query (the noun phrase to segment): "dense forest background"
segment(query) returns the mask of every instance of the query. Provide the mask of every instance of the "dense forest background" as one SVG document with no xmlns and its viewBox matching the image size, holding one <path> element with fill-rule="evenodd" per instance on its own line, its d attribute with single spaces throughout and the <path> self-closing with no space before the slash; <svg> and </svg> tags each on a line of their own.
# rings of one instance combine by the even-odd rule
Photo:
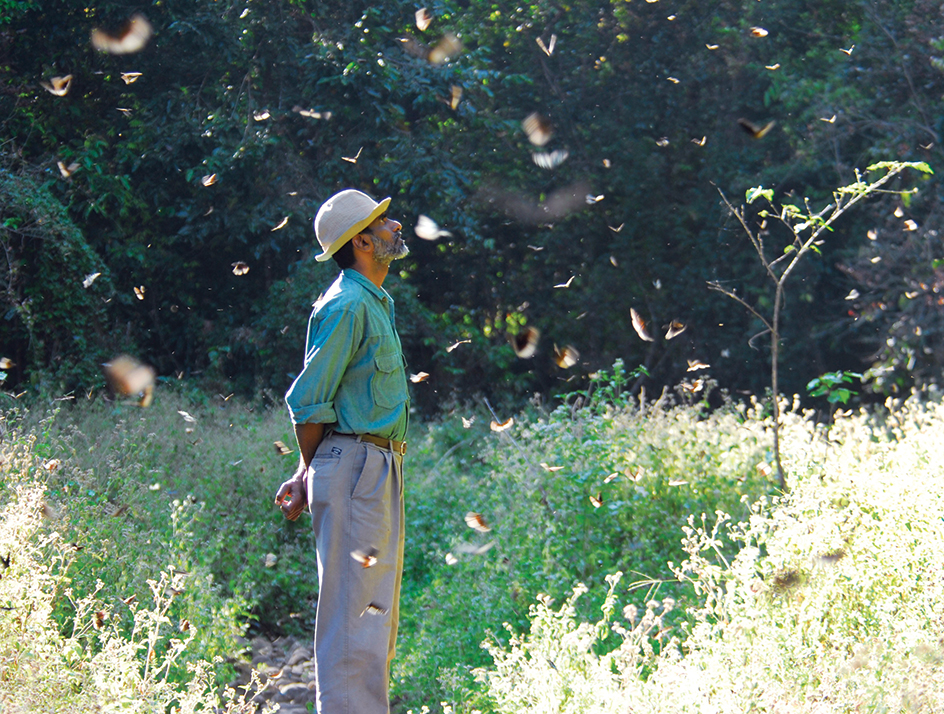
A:
<svg viewBox="0 0 944 714">
<path fill-rule="evenodd" d="M 773 299 L 762 265 L 720 192 L 737 206 L 750 186 L 774 188 L 777 202 L 824 206 L 835 188 L 855 181 L 855 171 L 881 160 L 939 162 L 944 121 L 944 16 L 940 2 L 817 0 L 584 0 L 516 3 L 452 0 L 427 5 L 431 23 L 421 31 L 412 4 L 273 0 L 162 0 L 148 1 L 0 0 L 0 334 L 6 389 L 95 390 L 104 384 L 100 364 L 127 352 L 154 366 L 162 380 L 197 377 L 210 388 L 279 398 L 300 366 L 309 306 L 337 272 L 333 263 L 316 264 L 311 220 L 322 200 L 345 186 L 393 198 L 391 214 L 402 219 L 412 252 L 389 281 L 411 370 L 432 375 L 414 389 L 417 406 L 426 411 L 456 395 L 486 394 L 502 403 L 540 392 L 570 391 L 618 358 L 650 374 L 635 385 L 654 391 L 683 380 L 691 358 L 711 364 L 711 377 L 729 390 L 761 393 L 768 384 L 770 341 L 749 311 L 706 285 L 716 280 L 761 309 Z M 915 194 L 884 194 L 848 213 L 788 286 L 783 326 L 782 391 L 801 392 L 808 380 L 833 369 L 865 372 L 870 390 L 883 394 L 936 380 L 942 362 L 942 196 L 938 177 L 906 173 L 894 188 L 919 188 Z M 115 34 L 136 12 L 145 15 L 154 32 L 141 52 L 102 53 L 89 42 L 93 29 Z M 518 360 L 505 337 L 528 324 L 542 331 L 536 356 Z M 412 234 L 421 213 L 450 233 L 430 242 Z M 791 241 L 755 214 L 747 218 L 776 248 Z M 580 360 L 565 371 L 554 362 L 554 345 L 576 348 Z M 649 323 L 655 341 L 642 342 L 631 326 L 631 306 Z M 529 137 L 522 120 L 537 112 L 543 135 Z M 675 320 L 687 329 L 669 342 L 664 329 Z M 52 78 L 70 76 L 68 92 L 53 92 Z"/>
</svg>

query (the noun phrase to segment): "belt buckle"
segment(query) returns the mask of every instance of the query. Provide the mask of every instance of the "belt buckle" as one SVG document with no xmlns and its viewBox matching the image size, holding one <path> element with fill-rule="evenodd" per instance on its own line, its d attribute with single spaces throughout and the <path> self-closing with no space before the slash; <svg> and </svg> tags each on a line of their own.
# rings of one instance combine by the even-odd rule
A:
<svg viewBox="0 0 944 714">
<path fill-rule="evenodd" d="M 402 440 L 399 444 L 399 448 L 393 450 L 400 455 L 404 456 L 406 452 L 406 442 Z M 392 447 L 392 441 L 391 444 Z"/>
</svg>

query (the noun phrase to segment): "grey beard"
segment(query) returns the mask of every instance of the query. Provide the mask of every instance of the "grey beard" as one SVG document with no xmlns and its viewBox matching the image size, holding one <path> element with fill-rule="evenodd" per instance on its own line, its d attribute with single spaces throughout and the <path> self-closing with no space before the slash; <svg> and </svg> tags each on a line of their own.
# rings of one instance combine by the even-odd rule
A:
<svg viewBox="0 0 944 714">
<path fill-rule="evenodd" d="M 377 263 L 388 266 L 395 260 L 405 258 L 409 253 L 409 247 L 399 237 L 390 242 L 375 241 L 374 259 Z"/>
</svg>

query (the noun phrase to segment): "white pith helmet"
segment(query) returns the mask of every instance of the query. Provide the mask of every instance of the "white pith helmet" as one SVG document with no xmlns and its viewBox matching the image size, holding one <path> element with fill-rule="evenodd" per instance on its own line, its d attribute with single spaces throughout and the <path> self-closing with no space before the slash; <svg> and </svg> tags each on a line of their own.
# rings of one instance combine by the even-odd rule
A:
<svg viewBox="0 0 944 714">
<path fill-rule="evenodd" d="M 318 241 L 324 251 L 315 257 L 318 262 L 325 262 L 347 242 L 362 231 L 386 211 L 391 199 L 387 197 L 378 203 L 365 193 L 354 189 L 346 189 L 332 196 L 320 208 L 314 220 L 314 228 Z"/>
</svg>

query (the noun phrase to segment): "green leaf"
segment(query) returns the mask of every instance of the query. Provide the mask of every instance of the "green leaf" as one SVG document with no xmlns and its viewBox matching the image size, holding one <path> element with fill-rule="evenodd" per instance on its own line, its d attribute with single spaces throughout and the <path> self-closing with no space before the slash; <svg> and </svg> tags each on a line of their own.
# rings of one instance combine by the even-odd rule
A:
<svg viewBox="0 0 944 714">
<path fill-rule="evenodd" d="M 770 202 L 772 202 L 773 196 L 773 189 L 765 189 L 761 186 L 757 187 L 751 188 L 746 191 L 746 202 L 749 204 L 754 202 L 759 197 L 764 197 Z"/>
</svg>

